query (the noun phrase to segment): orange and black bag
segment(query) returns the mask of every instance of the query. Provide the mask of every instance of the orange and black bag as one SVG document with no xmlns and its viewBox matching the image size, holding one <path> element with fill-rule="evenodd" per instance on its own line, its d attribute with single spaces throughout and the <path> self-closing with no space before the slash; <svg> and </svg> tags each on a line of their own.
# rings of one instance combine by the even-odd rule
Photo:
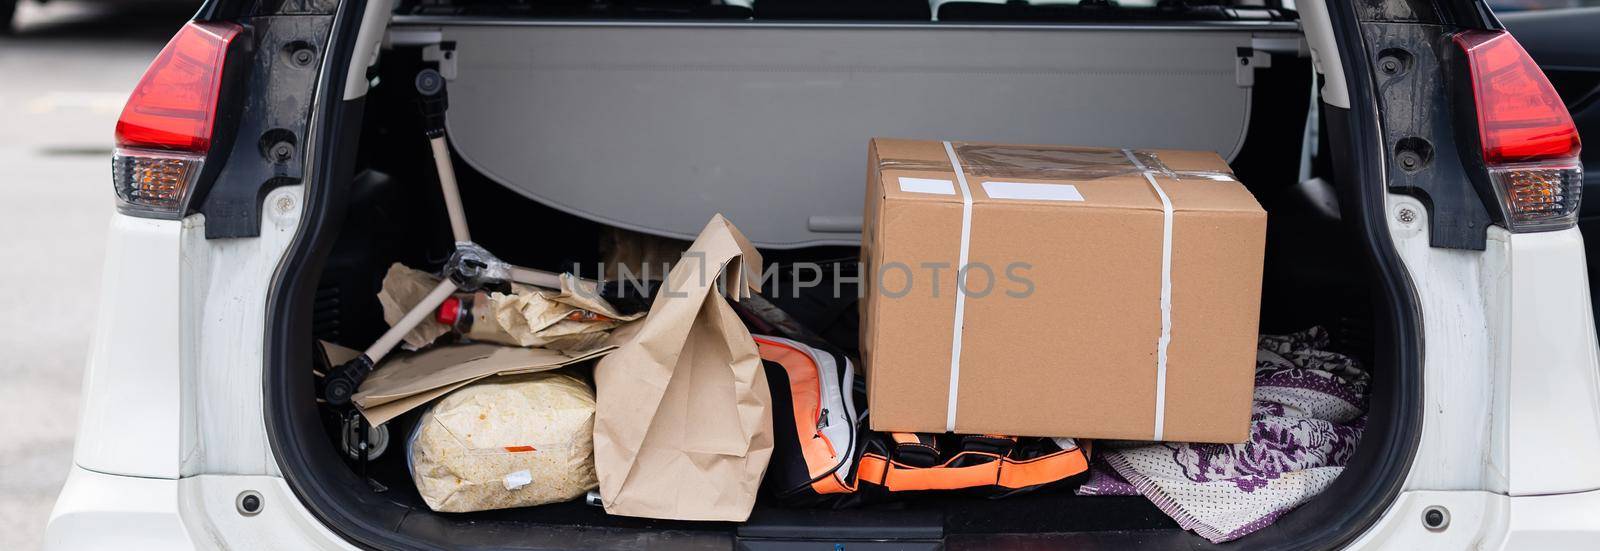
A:
<svg viewBox="0 0 1600 551">
<path fill-rule="evenodd" d="M 856 370 L 848 357 L 826 345 L 805 343 L 776 337 L 755 336 L 771 390 L 775 444 L 764 485 L 780 500 L 791 505 L 842 507 L 890 500 L 926 492 L 958 492 L 996 498 L 1029 492 L 1075 486 L 1086 477 L 1089 451 L 1070 438 L 1041 438 L 982 435 L 879 433 L 867 429 L 864 393 L 856 384 Z"/>
</svg>

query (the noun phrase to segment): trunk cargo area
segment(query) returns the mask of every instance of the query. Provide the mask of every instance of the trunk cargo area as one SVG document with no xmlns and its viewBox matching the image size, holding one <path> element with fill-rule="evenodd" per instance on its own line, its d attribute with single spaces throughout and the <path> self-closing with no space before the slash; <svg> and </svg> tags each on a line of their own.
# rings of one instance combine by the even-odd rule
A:
<svg viewBox="0 0 1600 551">
<path fill-rule="evenodd" d="M 390 263 L 435 270 L 454 247 L 411 84 L 419 68 L 437 65 L 450 80 L 449 138 L 474 239 L 509 263 L 555 271 L 598 264 L 600 242 L 616 228 L 673 239 L 689 239 L 712 213 L 726 214 L 772 262 L 852 262 L 857 255 L 868 138 L 876 136 L 1218 151 L 1269 215 L 1260 332 L 1277 335 L 1320 325 L 1333 335 L 1332 349 L 1363 361 L 1379 389 L 1391 381 L 1374 317 L 1376 281 L 1331 164 L 1327 128 L 1313 129 L 1310 162 L 1301 161 L 1313 88 L 1310 60 L 1293 54 L 1299 36 L 1293 23 L 1087 26 L 1083 25 L 795 25 L 585 22 L 476 24 L 449 18 L 398 18 L 362 112 L 353 181 L 341 183 L 314 263 L 321 266 L 313 298 L 296 304 L 311 316 L 292 346 L 307 351 L 318 339 L 362 349 L 386 329 L 376 293 Z M 747 548 L 819 540 L 892 548 L 1123 547 L 1128 545 L 1205 548 L 1213 545 L 1187 532 L 1143 497 L 1076 497 L 1070 491 L 993 499 L 946 496 L 840 510 L 791 509 L 763 497 L 746 523 L 694 523 L 615 517 L 582 502 L 448 515 L 428 510 L 409 479 L 403 442 L 420 413 L 413 411 L 390 423 L 388 451 L 364 470 L 346 456 L 311 395 L 297 391 L 281 407 L 302 450 L 298 492 L 345 534 L 386 534 L 369 545 L 469 548 Z M 1380 454 L 1366 449 L 1328 492 L 1233 546 L 1253 549 L 1293 541 L 1363 489 L 1361 471 Z M 837 321 L 814 332 L 853 340 L 854 320 Z M 310 390 L 314 377 L 303 369 L 284 378 Z M 1386 424 L 1386 412 L 1375 406 L 1367 426 Z"/>
</svg>

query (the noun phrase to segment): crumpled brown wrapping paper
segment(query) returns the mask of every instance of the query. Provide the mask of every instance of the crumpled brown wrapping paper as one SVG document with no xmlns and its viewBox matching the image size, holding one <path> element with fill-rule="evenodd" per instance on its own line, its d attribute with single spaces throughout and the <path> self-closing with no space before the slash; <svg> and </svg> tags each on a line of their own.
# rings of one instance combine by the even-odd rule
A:
<svg viewBox="0 0 1600 551">
<path fill-rule="evenodd" d="M 372 425 L 381 424 L 457 389 L 483 379 L 546 371 L 597 358 L 615 348 L 609 344 L 586 350 L 557 351 L 540 348 L 525 348 L 486 343 L 469 343 L 431 347 L 420 352 L 395 354 L 385 359 L 381 367 L 363 382 L 352 401 Z M 337 365 L 359 355 L 359 351 L 324 342 L 323 347 L 331 365 Z"/>
<path fill-rule="evenodd" d="M 525 347 L 538 347 L 556 350 L 586 350 L 598 346 L 607 339 L 609 331 L 644 314 L 624 316 L 617 312 L 585 283 L 567 274 L 561 274 L 563 289 L 559 291 L 518 284 L 511 284 L 512 293 L 476 292 L 473 301 L 473 323 L 466 337 L 472 340 Z M 386 273 L 378 296 L 386 323 L 395 324 L 440 281 L 437 276 L 396 263 Z M 449 332 L 450 328 L 430 316 L 404 336 L 407 349 L 422 349 Z"/>
<path fill-rule="evenodd" d="M 735 300 L 757 291 L 761 256 L 727 220 L 717 214 L 673 268 L 644 321 L 619 329 L 614 338 L 622 344 L 596 366 L 597 412 L 594 434 L 596 465 L 604 507 L 609 514 L 666 519 L 742 521 L 748 517 L 772 451 L 771 399 L 754 340 L 724 298 L 715 291 L 719 277 Z"/>
<path fill-rule="evenodd" d="M 545 504 L 576 499 L 597 486 L 591 437 L 595 407 L 594 395 L 587 382 L 567 373 L 549 372 L 484 380 L 451 393 L 422 415 L 409 448 L 412 478 L 428 507 L 441 512 L 467 512 Z"/>
</svg>

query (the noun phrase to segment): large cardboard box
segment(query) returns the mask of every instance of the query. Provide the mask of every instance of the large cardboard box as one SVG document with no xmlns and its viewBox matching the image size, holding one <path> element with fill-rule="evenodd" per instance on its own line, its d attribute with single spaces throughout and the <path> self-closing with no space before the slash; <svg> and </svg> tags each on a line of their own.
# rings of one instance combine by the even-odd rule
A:
<svg viewBox="0 0 1600 551">
<path fill-rule="evenodd" d="M 868 374 L 871 426 L 876 430 L 1238 443 L 1246 438 L 1251 405 L 1266 215 L 1220 157 L 1210 152 L 1009 145 L 878 139 L 872 141 L 862 252 L 868 286 L 862 305 L 862 348 Z"/>
</svg>

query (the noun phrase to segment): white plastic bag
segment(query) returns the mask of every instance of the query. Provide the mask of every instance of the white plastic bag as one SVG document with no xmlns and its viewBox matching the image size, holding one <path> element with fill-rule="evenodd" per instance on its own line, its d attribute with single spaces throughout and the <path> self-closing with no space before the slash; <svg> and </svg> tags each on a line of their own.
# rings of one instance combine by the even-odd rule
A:
<svg viewBox="0 0 1600 551">
<path fill-rule="evenodd" d="M 573 500 L 598 487 L 594 465 L 592 435 L 595 410 L 595 395 L 587 382 L 563 371 L 490 378 L 452 392 L 423 414 L 409 444 L 411 474 L 417 489 L 431 509 L 442 512 L 465 512 L 536 505 Z"/>
</svg>

